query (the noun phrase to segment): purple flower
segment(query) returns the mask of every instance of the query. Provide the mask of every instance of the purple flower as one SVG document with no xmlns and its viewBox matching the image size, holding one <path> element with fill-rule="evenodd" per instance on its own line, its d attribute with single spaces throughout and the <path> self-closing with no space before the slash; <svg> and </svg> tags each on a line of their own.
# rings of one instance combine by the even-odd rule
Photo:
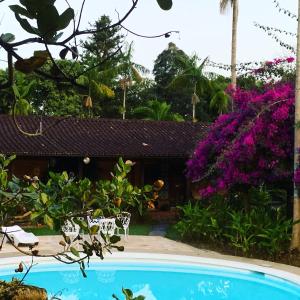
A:
<svg viewBox="0 0 300 300">
<path fill-rule="evenodd" d="M 234 90 L 229 86 L 226 91 L 234 101 L 236 110 L 220 117 L 212 124 L 208 133 L 204 139 L 200 141 L 195 150 L 193 156 L 187 163 L 187 177 L 194 180 L 204 177 L 210 179 L 210 183 L 199 191 L 202 197 L 209 197 L 215 193 L 232 188 L 239 184 L 255 185 L 273 182 L 277 180 L 291 177 L 291 171 L 289 167 L 292 161 L 293 153 L 294 91 L 294 87 L 290 84 L 268 84 L 259 91 L 255 90 L 244 91 L 238 88 Z M 273 62 L 278 64 L 288 60 L 278 59 Z M 300 186 L 300 170 L 298 177 Z"/>
</svg>

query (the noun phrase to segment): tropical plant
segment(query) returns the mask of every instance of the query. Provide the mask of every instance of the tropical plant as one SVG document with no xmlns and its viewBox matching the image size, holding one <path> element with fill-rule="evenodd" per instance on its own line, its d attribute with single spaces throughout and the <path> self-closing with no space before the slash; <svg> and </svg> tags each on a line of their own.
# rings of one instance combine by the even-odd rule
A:
<svg viewBox="0 0 300 300">
<path fill-rule="evenodd" d="M 91 213 L 93 217 L 99 217 L 100 215 L 113 216 L 122 209 L 136 208 L 141 214 L 154 199 L 152 186 L 149 185 L 139 188 L 130 184 L 127 178 L 133 164 L 130 160 L 125 162 L 120 158 L 117 164 L 111 181 L 98 181 L 96 191 L 88 179 L 76 180 L 65 172 L 61 173 L 50 173 L 50 178 L 45 185 L 36 176 L 32 177 L 25 175 L 23 179 L 14 177 L 10 180 L 8 177 L 8 165 L 16 157 L 14 156 L 7 158 L 0 154 L 0 218 L 1 226 L 5 226 L 14 218 L 17 207 L 22 207 L 22 211 L 26 210 L 26 216 L 30 215 L 32 221 L 45 224 L 52 229 L 60 230 L 62 224 L 67 220 L 72 223 L 78 224 L 82 230 L 91 236 L 100 229 L 96 226 L 89 228 L 84 218 Z M 67 236 L 63 235 L 59 244 L 61 248 L 54 254 L 45 254 L 41 255 L 55 258 L 62 262 L 69 263 L 78 263 L 83 276 L 86 276 L 85 269 L 85 258 L 88 258 L 94 254 L 102 259 L 104 251 L 110 251 L 113 247 L 119 251 L 125 250 L 123 246 L 115 245 L 120 241 L 120 237 L 116 236 L 109 237 L 102 235 L 103 242 L 91 237 L 90 241 L 86 239 L 84 241 L 80 235 L 76 238 L 82 247 L 82 251 L 75 248 L 72 241 Z M 22 249 L 22 253 L 35 257 L 40 256 L 39 251 L 31 247 L 28 251 Z M 1 239 L 1 246 L 3 245 L 4 237 L 10 239 L 6 232 L 0 229 L 0 233 L 4 236 Z M 0 281 L 0 298 L 7 299 L 1 293 L 6 292 L 1 289 L 2 285 Z M 117 221 L 117 226 L 122 227 L 121 222 Z M 21 287 L 22 282 L 18 283 Z M 70 256 L 69 252 L 74 255 Z"/>
<path fill-rule="evenodd" d="M 229 103 L 229 98 L 227 94 L 226 94 L 224 90 L 219 90 L 219 91 L 215 93 L 215 94 L 212 98 L 210 104 L 210 108 L 211 110 L 215 110 L 221 115 L 225 112 L 227 112 Z"/>
<path fill-rule="evenodd" d="M 122 118 L 125 119 L 126 117 L 126 104 L 127 92 L 130 87 L 134 84 L 138 84 L 142 82 L 143 78 L 141 74 L 145 74 L 149 72 L 146 68 L 139 64 L 133 62 L 132 59 L 133 47 L 133 43 L 131 43 L 127 48 L 125 53 L 118 67 L 119 77 L 120 75 L 119 83 L 121 90 L 122 88 L 123 94 L 123 101 L 121 110 Z"/>
<path fill-rule="evenodd" d="M 262 255 L 267 258 L 276 259 L 282 254 L 288 251 L 293 221 L 286 216 L 285 204 L 274 206 L 273 202 L 280 191 L 267 189 L 264 185 L 258 188 L 251 188 L 246 195 L 243 196 L 249 198 L 250 206 L 247 212 L 236 203 L 236 197 L 242 197 L 238 194 L 228 195 L 226 197 L 216 196 L 208 204 L 203 201 L 193 204 L 190 202 L 183 206 L 179 207 L 182 217 L 179 222 L 175 225 L 175 229 L 184 240 L 194 241 L 199 241 L 203 243 L 213 243 L 213 245 L 233 249 L 236 254 L 240 253 L 251 256 Z M 238 202 L 243 201 L 238 198 Z"/>
<path fill-rule="evenodd" d="M 199 65 L 198 63 L 199 59 L 195 54 L 189 58 L 181 57 L 183 67 L 183 71 L 178 74 L 172 81 L 169 86 L 170 88 L 174 87 L 189 86 L 193 91 L 191 96 L 192 108 L 192 120 L 196 122 L 196 104 L 200 102 L 201 95 L 208 84 L 208 80 L 203 74 L 203 69 L 207 60 L 207 58 L 203 60 Z"/>
<path fill-rule="evenodd" d="M 142 119 L 151 120 L 156 120 L 177 121 L 184 121 L 184 119 L 180 114 L 171 112 L 171 105 L 157 100 L 151 100 L 146 103 L 148 104 L 144 106 L 140 106 L 134 109 L 133 114 L 136 116 L 144 118 Z"/>
<path fill-rule="evenodd" d="M 169 86 L 172 81 L 178 74 L 182 72 L 184 68 L 183 63 L 181 57 L 189 58 L 187 54 L 173 43 L 172 42 L 168 44 L 168 48 L 162 51 L 157 57 L 154 62 L 153 74 L 156 85 L 155 86 L 155 98 L 160 99 L 164 99 L 168 104 L 172 104 L 172 108 L 173 108 L 175 112 L 179 113 L 185 117 L 190 114 L 190 105 L 189 101 L 190 97 L 190 93 L 189 89 L 185 87 L 175 88 L 169 88 Z"/>
<path fill-rule="evenodd" d="M 122 293 L 124 294 L 125 298 L 125 300 L 142 300 L 146 299 L 145 297 L 140 295 L 140 296 L 135 297 L 134 298 L 133 293 L 130 289 L 126 289 L 122 288 Z M 120 298 L 119 298 L 114 294 L 113 293 L 113 298 L 117 300 L 120 300 Z"/>
<path fill-rule="evenodd" d="M 28 85 L 24 86 L 24 82 L 23 80 L 23 85 L 19 85 L 19 88 L 15 83 L 12 87 L 13 93 L 14 93 L 15 101 L 14 105 L 12 109 L 11 114 L 18 115 L 27 115 L 31 113 L 33 109 L 28 100 L 26 99 L 34 82 L 35 81 L 31 81 Z"/>
</svg>

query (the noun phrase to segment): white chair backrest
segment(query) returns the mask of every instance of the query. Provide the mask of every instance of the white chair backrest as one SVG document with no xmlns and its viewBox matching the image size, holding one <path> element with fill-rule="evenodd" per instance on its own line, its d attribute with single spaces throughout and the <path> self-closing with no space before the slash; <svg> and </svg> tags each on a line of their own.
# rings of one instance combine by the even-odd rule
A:
<svg viewBox="0 0 300 300">
<path fill-rule="evenodd" d="M 117 215 L 117 219 L 120 220 L 124 228 L 125 229 L 129 227 L 131 215 L 129 212 L 122 212 Z"/>
<path fill-rule="evenodd" d="M 115 219 L 111 218 L 104 218 L 99 220 L 99 224 L 100 230 L 103 234 L 111 236 L 114 235 L 114 234 L 116 227 L 115 223 Z"/>
<path fill-rule="evenodd" d="M 92 218 L 91 216 L 87 216 L 87 218 L 88 226 L 91 227 L 94 225 L 99 225 L 99 221 L 104 218 L 102 217 Z"/>
<path fill-rule="evenodd" d="M 21 227 L 17 225 L 13 225 L 13 226 L 4 227 L 4 225 L 1 229 L 3 232 L 10 233 L 21 231 L 24 231 Z"/>
<path fill-rule="evenodd" d="M 61 229 L 62 229 L 63 232 L 67 235 L 79 235 L 80 230 L 80 226 L 79 225 L 68 220 L 66 220 L 64 224 Z"/>
</svg>

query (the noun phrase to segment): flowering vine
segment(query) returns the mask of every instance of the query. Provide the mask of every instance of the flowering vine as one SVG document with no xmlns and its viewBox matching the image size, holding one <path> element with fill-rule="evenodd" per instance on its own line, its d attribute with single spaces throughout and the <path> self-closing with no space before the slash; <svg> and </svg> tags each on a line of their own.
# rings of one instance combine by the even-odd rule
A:
<svg viewBox="0 0 300 300">
<path fill-rule="evenodd" d="M 238 89 L 233 92 L 230 88 L 226 91 L 232 96 L 236 111 L 219 117 L 211 127 L 205 139 L 199 142 L 193 156 L 187 163 L 187 176 L 192 180 L 201 182 L 204 178 L 206 183 L 199 191 L 203 198 L 218 192 L 231 189 L 238 185 L 258 185 L 272 182 L 287 178 L 292 178 L 293 138 L 294 94 L 294 87 L 288 83 L 278 83 L 274 85 L 268 84 L 263 89 L 246 91 Z"/>
</svg>

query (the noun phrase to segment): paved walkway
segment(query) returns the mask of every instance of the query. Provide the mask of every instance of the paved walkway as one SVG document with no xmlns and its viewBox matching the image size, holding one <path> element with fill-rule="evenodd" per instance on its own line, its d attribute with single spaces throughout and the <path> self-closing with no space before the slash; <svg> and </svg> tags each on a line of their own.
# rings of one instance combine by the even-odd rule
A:
<svg viewBox="0 0 300 300">
<path fill-rule="evenodd" d="M 151 230 L 149 234 L 151 236 L 162 236 L 162 237 L 166 235 L 166 231 L 169 226 L 168 224 L 155 224 L 151 229 Z"/>
<path fill-rule="evenodd" d="M 266 261 L 256 259 L 252 259 L 230 256 L 207 250 L 199 249 L 183 243 L 174 241 L 160 236 L 129 236 L 127 240 L 122 239 L 122 243 L 125 247 L 125 252 L 154 253 L 169 254 L 184 255 L 208 258 L 212 258 L 230 260 L 246 263 L 250 263 L 256 265 L 266 267 L 271 267 L 290 272 L 300 276 L 300 268 L 290 266 Z M 41 254 L 53 254 L 61 249 L 59 242 L 62 239 L 61 236 L 39 236 L 40 242 L 37 248 Z M 1 258 L 17 256 L 24 256 L 24 254 L 19 253 L 11 244 L 5 244 L 0 252 L 0 261 Z M 28 250 L 28 246 L 21 249 Z"/>
</svg>

